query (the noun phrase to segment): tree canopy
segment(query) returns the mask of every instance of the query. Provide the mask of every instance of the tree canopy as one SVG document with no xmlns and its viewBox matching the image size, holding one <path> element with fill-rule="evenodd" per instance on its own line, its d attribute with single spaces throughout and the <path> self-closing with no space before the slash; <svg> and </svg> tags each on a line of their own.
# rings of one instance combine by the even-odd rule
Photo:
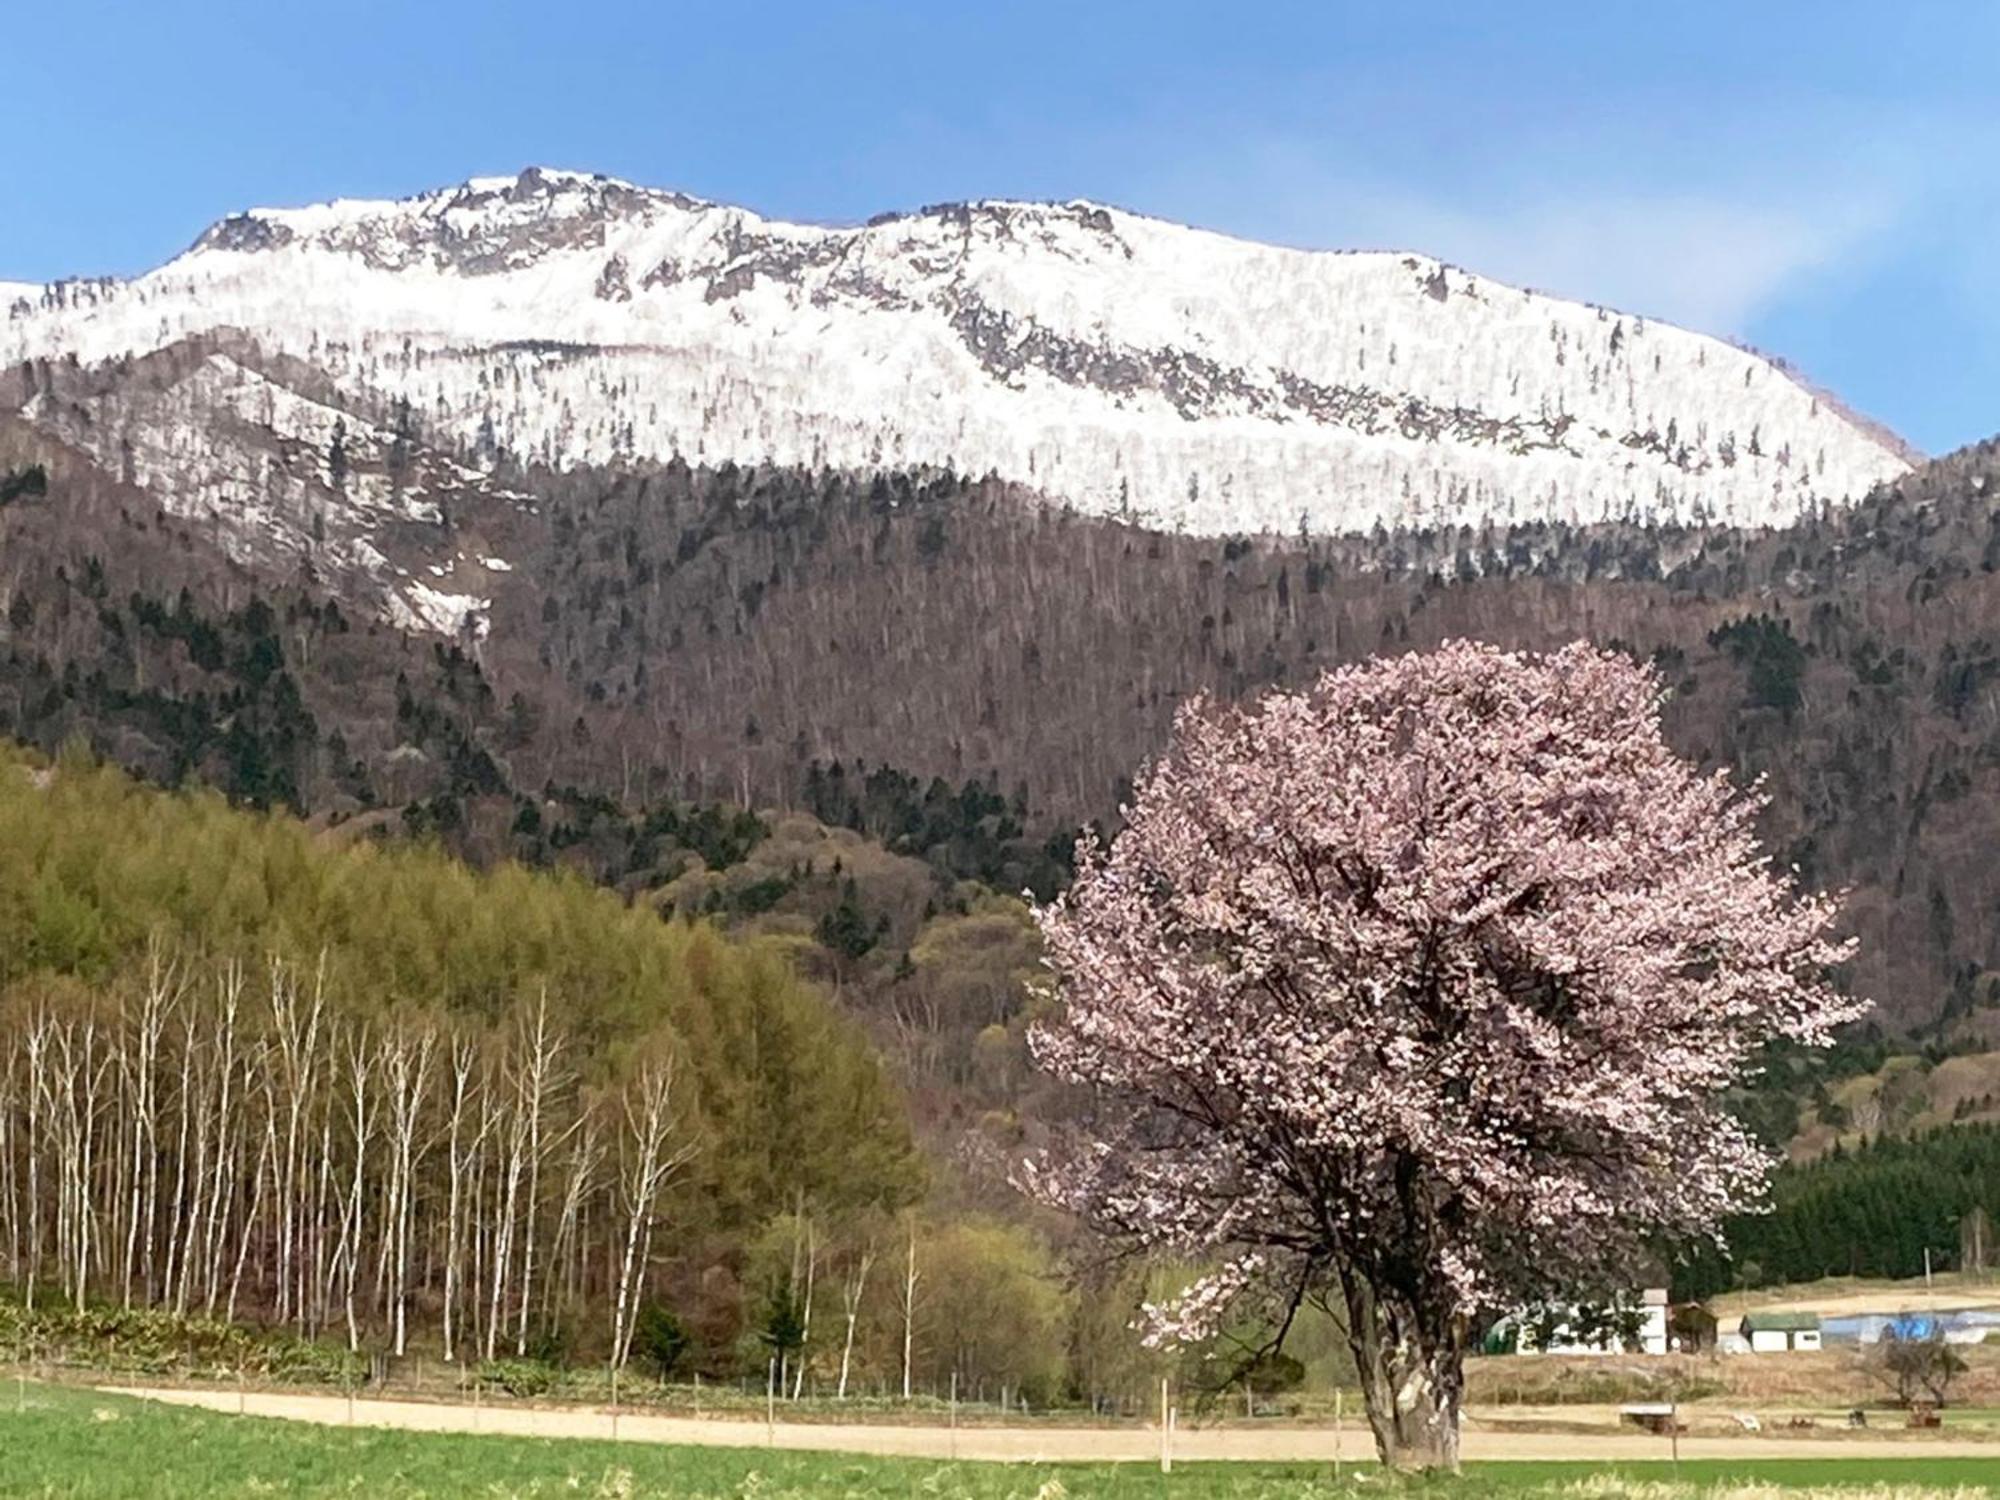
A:
<svg viewBox="0 0 2000 1500">
<path fill-rule="evenodd" d="M 683 1060 L 708 1140 L 697 1178 L 704 1221 L 744 1224 L 781 1211 L 801 1193 L 823 1205 L 913 1198 L 918 1176 L 903 1105 L 859 1028 L 838 1014 L 775 947 L 727 938 L 706 923 L 665 919 L 579 877 L 503 865 L 481 873 L 424 844 L 338 837 L 285 815 L 236 810 L 211 792 L 161 793 L 77 754 L 47 764 L 22 751 L 0 752 L 0 992 L 28 996 L 60 978 L 109 994 L 139 983 L 155 940 L 206 962 L 245 961 L 254 971 L 275 958 L 308 975 L 323 967 L 329 1005 L 355 1022 L 429 1016 L 495 1026 L 544 992 L 569 1038 L 584 1083 L 612 1084 L 648 1037 L 664 1036 Z"/>
<path fill-rule="evenodd" d="M 1170 749 L 1140 780 L 1123 831 L 1107 850 L 1086 839 L 1071 892 L 1039 913 L 1064 1007 L 1033 1039 L 1042 1064 L 1100 1101 L 1090 1138 L 1031 1166 L 1030 1185 L 1130 1243 L 1234 1257 L 1176 1304 L 1155 1310 L 1156 1338 L 1199 1339 L 1246 1295 L 1271 1299 L 1279 1338 L 1302 1303 L 1342 1304 L 1378 1443 L 1387 1461 L 1454 1464 L 1463 1351 L 1481 1317 L 1521 1299 L 1567 1294 L 1621 1273 L 1657 1236 L 1702 1234 L 1759 1197 L 1770 1159 L 1723 1103 L 1760 1048 L 1776 1037 L 1816 1044 L 1863 1009 L 1827 982 L 1851 947 L 1830 937 L 1834 904 L 1794 890 L 1758 850 L 1759 799 L 1680 760 L 1661 736 L 1662 689 L 1650 668 L 1581 644 L 1541 657 L 1462 642 L 1327 673 L 1311 688 L 1217 715 L 1197 703 L 1179 714 Z"/>
</svg>

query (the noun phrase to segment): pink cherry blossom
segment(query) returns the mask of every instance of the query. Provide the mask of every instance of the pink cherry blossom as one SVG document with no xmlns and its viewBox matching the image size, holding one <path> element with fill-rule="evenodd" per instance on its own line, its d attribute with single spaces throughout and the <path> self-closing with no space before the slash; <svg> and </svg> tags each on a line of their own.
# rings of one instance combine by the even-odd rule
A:
<svg viewBox="0 0 2000 1500">
<path fill-rule="evenodd" d="M 1151 1337 L 1202 1338 L 1248 1293 L 1287 1307 L 1322 1300 L 1343 1312 L 1385 1461 L 1455 1464 L 1463 1354 L 1483 1319 L 1504 1305 L 1610 1284 L 1659 1237 L 1712 1235 L 1723 1216 L 1758 1204 L 1771 1162 L 1721 1102 L 1773 1038 L 1819 1044 L 1866 1008 L 1828 981 L 1852 946 L 1832 936 L 1835 902 L 1796 890 L 1759 849 L 1755 826 L 1764 798 L 1683 761 L 1662 738 L 1660 685 L 1649 668 L 1581 643 L 1545 657 L 1457 643 L 1329 672 L 1307 691 L 1274 693 L 1246 709 L 1187 705 L 1108 850 L 1086 838 L 1072 889 L 1037 913 L 1062 1006 L 1032 1037 L 1039 1063 L 1095 1100 L 1087 1138 L 1024 1172 L 1030 1190 L 1133 1245 L 1226 1258 L 1225 1270 L 1151 1316 Z"/>
</svg>

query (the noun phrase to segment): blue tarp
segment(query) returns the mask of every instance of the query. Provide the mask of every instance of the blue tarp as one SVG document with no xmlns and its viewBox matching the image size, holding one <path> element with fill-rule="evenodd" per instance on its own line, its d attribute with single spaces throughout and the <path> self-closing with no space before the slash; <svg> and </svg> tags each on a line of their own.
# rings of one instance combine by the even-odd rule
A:
<svg viewBox="0 0 2000 1500">
<path fill-rule="evenodd" d="M 1823 1340 L 1829 1342 L 1871 1344 L 1880 1341 L 1885 1335 L 1906 1340 L 1922 1340 L 1943 1337 L 1954 1342 L 1965 1341 L 1991 1329 L 2000 1328 L 2000 1309 L 1964 1309 L 1932 1313 L 1867 1314 L 1823 1318 L 1821 1325 Z"/>
</svg>

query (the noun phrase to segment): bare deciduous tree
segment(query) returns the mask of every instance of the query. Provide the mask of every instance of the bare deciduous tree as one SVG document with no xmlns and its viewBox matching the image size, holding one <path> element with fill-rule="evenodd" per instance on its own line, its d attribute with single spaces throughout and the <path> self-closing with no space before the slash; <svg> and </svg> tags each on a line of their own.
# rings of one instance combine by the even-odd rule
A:
<svg viewBox="0 0 2000 1500">
<path fill-rule="evenodd" d="M 616 1285 L 611 1341 L 613 1369 L 624 1367 L 636 1321 L 639 1289 L 650 1257 L 656 1209 L 661 1192 L 676 1173 L 693 1158 L 696 1143 L 681 1113 L 675 1086 L 675 1067 L 669 1054 L 647 1060 L 620 1098 L 624 1125 L 619 1144 L 618 1198 L 624 1221 L 624 1244 Z"/>
</svg>

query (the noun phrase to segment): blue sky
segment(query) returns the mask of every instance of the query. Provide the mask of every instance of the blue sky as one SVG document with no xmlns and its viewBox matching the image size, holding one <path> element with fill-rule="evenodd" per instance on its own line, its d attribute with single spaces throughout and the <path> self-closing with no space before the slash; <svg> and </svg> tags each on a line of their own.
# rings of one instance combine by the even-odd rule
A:
<svg viewBox="0 0 2000 1500">
<path fill-rule="evenodd" d="M 2000 5 L 1983 1 L 1544 3 L 1077 4 L 607 3 L 93 4 L 13 6 L 5 21 L 10 148 L 0 154 L 0 279 L 139 271 L 170 257 L 225 211 L 341 196 L 392 196 L 535 163 L 597 170 L 797 218 L 838 221 L 949 198 L 1086 196 L 1239 234 L 1308 246 L 1421 248 L 1488 274 L 1742 338 L 1777 354 L 1930 452 L 2000 431 Z"/>
</svg>

